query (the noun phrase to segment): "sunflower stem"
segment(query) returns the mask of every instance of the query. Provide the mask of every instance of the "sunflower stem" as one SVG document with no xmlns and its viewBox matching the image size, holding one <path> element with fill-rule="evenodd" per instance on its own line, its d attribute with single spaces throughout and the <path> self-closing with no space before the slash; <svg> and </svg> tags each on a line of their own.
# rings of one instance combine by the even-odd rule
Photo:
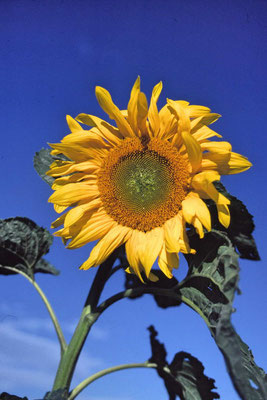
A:
<svg viewBox="0 0 267 400">
<path fill-rule="evenodd" d="M 77 326 L 70 342 L 61 358 L 54 383 L 53 388 L 48 397 L 52 395 L 53 391 L 61 389 L 66 389 L 68 392 L 75 368 L 80 354 L 84 344 L 92 326 L 95 322 L 100 314 L 94 311 L 99 301 L 100 297 L 108 278 L 113 265 L 117 257 L 117 252 L 114 252 L 98 269 L 91 287 Z"/>
<path fill-rule="evenodd" d="M 6 267 L 4 268 L 14 272 L 15 272 L 21 275 L 27 279 L 34 287 L 40 296 L 44 303 L 47 309 L 52 321 L 59 341 L 61 350 L 61 355 L 63 355 L 67 347 L 67 345 L 64 336 L 57 318 L 53 309 L 51 305 L 43 291 L 37 283 L 37 282 L 30 277 L 25 273 L 20 270 L 17 269 L 12 267 Z"/>
<path fill-rule="evenodd" d="M 133 368 L 157 368 L 157 364 L 146 361 L 146 362 L 142 363 L 138 363 L 124 364 L 108 368 L 100 371 L 92 375 L 84 380 L 72 390 L 68 398 L 68 400 L 72 400 L 83 390 L 89 385 L 96 380 L 108 374 L 122 370 Z"/>
</svg>

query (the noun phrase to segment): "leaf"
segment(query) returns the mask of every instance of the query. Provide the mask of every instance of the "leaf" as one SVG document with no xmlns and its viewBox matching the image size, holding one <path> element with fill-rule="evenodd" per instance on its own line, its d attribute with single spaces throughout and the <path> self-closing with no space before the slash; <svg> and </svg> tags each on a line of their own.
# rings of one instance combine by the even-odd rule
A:
<svg viewBox="0 0 267 400">
<path fill-rule="evenodd" d="M 16 217 L 3 220 L 0 220 L 0 274 L 7 275 L 16 273 L 4 267 L 11 267 L 22 271 L 27 274 L 32 278 L 35 272 L 40 272 L 51 273 L 55 275 L 58 273 L 48 262 L 42 259 L 42 256 L 48 252 L 53 240 L 53 236 L 45 229 L 39 226 L 30 219 L 23 217 Z"/>
<path fill-rule="evenodd" d="M 54 178 L 47 175 L 45 173 L 49 170 L 50 166 L 54 160 L 53 156 L 50 153 L 51 150 L 42 148 L 40 151 L 35 153 L 34 160 L 34 167 L 36 171 L 43 180 L 51 186 L 52 186 L 53 182 L 54 182 Z"/>
<path fill-rule="evenodd" d="M 53 156 L 50 154 L 51 150 L 52 149 L 46 149 L 42 148 L 40 151 L 35 153 L 34 160 L 34 167 L 36 171 L 43 180 L 51 186 L 52 186 L 55 179 L 53 177 L 46 175 L 46 172 L 50 169 L 50 165 L 56 160 L 69 160 L 67 157 L 62 154 L 58 154 L 57 156 Z"/>
<path fill-rule="evenodd" d="M 5 392 L 2 392 L 0 395 L 0 400 L 28 400 L 28 398 L 26 397 L 19 397 L 15 395 L 11 395 Z"/>
<path fill-rule="evenodd" d="M 153 270 L 153 274 L 157 276 L 159 280 L 156 282 L 149 281 L 144 275 L 142 276 L 144 280 L 145 284 L 143 284 L 137 276 L 133 274 L 126 273 L 125 280 L 125 289 L 133 289 L 142 287 L 147 288 L 151 288 L 166 289 L 175 290 L 179 282 L 174 277 L 170 279 L 166 277 L 162 271 L 158 270 Z M 179 306 L 182 302 L 177 298 L 173 298 L 157 294 L 152 294 L 158 306 L 165 309 L 165 308 Z M 143 294 L 138 295 L 129 297 L 132 299 L 137 298 L 142 296 Z"/>
<path fill-rule="evenodd" d="M 221 398 L 218 394 L 212 390 L 216 388 L 214 385 L 214 380 L 204 375 L 204 368 L 201 362 L 190 354 L 183 352 L 176 353 L 172 362 L 169 364 L 166 359 L 167 354 L 164 345 L 157 340 L 157 332 L 152 325 L 148 328 L 150 332 L 150 339 L 152 352 L 152 356 L 148 361 L 157 364 L 157 371 L 159 375 L 164 381 L 170 400 L 175 400 L 178 395 L 181 400 L 211 400 Z"/>
<path fill-rule="evenodd" d="M 261 260 L 252 234 L 254 230 L 255 226 L 253 221 L 253 217 L 248 211 L 246 207 L 240 200 L 228 193 L 223 185 L 218 181 L 213 182 L 213 183 L 217 190 L 221 193 L 231 201 L 229 207 L 231 218 L 230 226 L 227 228 L 225 228 L 219 223 L 215 204 L 211 201 L 207 201 L 211 213 L 212 219 L 212 226 L 216 229 L 227 232 L 227 234 L 239 253 L 241 258 L 253 260 Z"/>
<path fill-rule="evenodd" d="M 242 399 L 247 400 L 263 400 L 267 398 L 267 379 L 264 371 L 255 364 L 252 354 L 249 350 L 248 346 L 239 337 L 231 323 L 232 304 L 237 287 L 239 276 L 238 257 L 230 240 L 224 232 L 215 231 L 211 231 L 201 240 L 195 235 L 190 238 L 190 245 L 196 249 L 196 254 L 186 256 L 189 266 L 189 272 L 186 278 L 179 285 L 181 295 L 183 301 L 194 309 L 203 317 L 211 332 L 215 341 L 223 354 L 230 376 L 237 391 Z M 254 386 L 250 383 L 254 381 Z"/>
</svg>

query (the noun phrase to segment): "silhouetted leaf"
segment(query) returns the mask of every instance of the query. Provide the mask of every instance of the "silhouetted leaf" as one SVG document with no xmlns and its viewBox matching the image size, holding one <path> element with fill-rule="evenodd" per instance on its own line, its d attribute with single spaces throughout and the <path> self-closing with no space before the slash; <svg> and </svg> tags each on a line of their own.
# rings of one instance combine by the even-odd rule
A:
<svg viewBox="0 0 267 400">
<path fill-rule="evenodd" d="M 152 353 L 152 357 L 148 360 L 151 362 L 157 364 L 157 371 L 159 375 L 164 381 L 167 390 L 169 395 L 169 400 L 175 400 L 178 395 L 181 400 L 211 400 L 221 398 L 218 394 L 212 390 L 216 388 L 214 385 L 215 381 L 204 374 L 204 368 L 201 362 L 190 354 L 183 352 L 176 353 L 172 362 L 169 364 L 166 359 L 167 354 L 164 345 L 157 340 L 157 332 L 152 325 L 149 328 L 150 334 L 150 338 Z"/>
<path fill-rule="evenodd" d="M 252 234 L 254 230 L 255 226 L 253 221 L 253 217 L 248 211 L 245 205 L 238 199 L 227 192 L 225 188 L 220 181 L 215 181 L 213 183 L 218 191 L 220 192 L 231 201 L 229 208 L 231 216 L 231 220 L 229 228 L 225 228 L 219 223 L 218 219 L 217 210 L 215 204 L 211 201 L 207 201 L 212 217 L 212 224 L 213 228 L 221 231 L 225 231 L 239 253 L 241 258 L 253 260 L 260 260 L 257 248 Z"/>
<path fill-rule="evenodd" d="M 232 304 L 234 295 L 237 290 L 239 266 L 238 265 L 238 257 L 230 240 L 224 232 L 214 231 L 210 231 L 201 241 L 196 234 L 190 240 L 190 244 L 196 251 L 196 255 L 185 255 L 189 265 L 189 272 L 186 278 L 181 282 L 179 286 L 183 301 L 192 307 L 203 317 L 224 357 L 233 383 L 241 398 L 245 400 L 265 400 L 267 397 L 267 379 L 264 371 L 255 364 L 253 357 L 246 344 L 243 342 L 235 331 L 230 321 L 232 310 Z M 254 381 L 254 387 L 250 384 Z"/>
<path fill-rule="evenodd" d="M 24 398 L 15 395 L 11 395 L 5 392 L 2 392 L 0 395 L 0 400 L 28 400 L 28 398 L 26 397 L 22 397 Z"/>
<path fill-rule="evenodd" d="M 145 283 L 144 285 L 137 276 L 133 274 L 126 273 L 125 280 L 125 289 L 133 289 L 142 287 L 145 288 L 154 288 L 175 290 L 178 286 L 178 281 L 174 277 L 171 279 L 167 278 L 163 272 L 159 270 L 153 270 L 153 274 L 154 274 L 160 279 L 156 282 L 150 282 L 143 274 L 143 278 Z M 166 296 L 156 294 L 152 294 L 158 306 L 162 308 L 166 308 L 170 307 L 179 306 L 182 302 L 177 298 L 173 298 Z M 142 296 L 144 294 L 140 294 L 136 296 L 133 295 L 129 298 L 134 299 Z"/>
<path fill-rule="evenodd" d="M 42 256 L 48 252 L 53 240 L 52 235 L 45 229 L 39 226 L 30 219 L 22 217 L 16 217 L 3 220 L 0 220 L 0 274 L 6 275 L 13 274 L 15 273 L 4 267 L 13 267 L 26 273 L 32 278 L 35 272 L 43 272 L 47 273 L 58 274 L 58 271 L 53 268 L 48 262 L 42 259 Z"/>
</svg>

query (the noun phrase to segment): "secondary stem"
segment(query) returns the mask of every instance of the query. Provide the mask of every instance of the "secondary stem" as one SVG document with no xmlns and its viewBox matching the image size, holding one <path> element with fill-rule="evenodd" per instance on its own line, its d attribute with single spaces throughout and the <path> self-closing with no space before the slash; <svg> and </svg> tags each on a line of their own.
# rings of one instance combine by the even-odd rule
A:
<svg viewBox="0 0 267 400">
<path fill-rule="evenodd" d="M 98 379 L 108 374 L 118 371 L 133 368 L 157 368 L 157 364 L 153 363 L 149 363 L 148 361 L 143 363 L 138 363 L 124 364 L 108 368 L 100 371 L 94 374 L 87 378 L 83 381 L 77 386 L 73 389 L 68 398 L 68 400 L 72 400 L 84 389 L 93 382 Z"/>
<path fill-rule="evenodd" d="M 37 283 L 37 282 L 32 279 L 25 273 L 15 268 L 11 267 L 5 267 L 5 269 L 7 269 L 17 273 L 23 276 L 32 284 L 39 294 L 43 301 L 47 309 L 52 321 L 60 344 L 61 350 L 61 355 L 65 352 L 67 345 L 64 336 L 57 318 L 53 309 L 45 294 Z"/>
</svg>

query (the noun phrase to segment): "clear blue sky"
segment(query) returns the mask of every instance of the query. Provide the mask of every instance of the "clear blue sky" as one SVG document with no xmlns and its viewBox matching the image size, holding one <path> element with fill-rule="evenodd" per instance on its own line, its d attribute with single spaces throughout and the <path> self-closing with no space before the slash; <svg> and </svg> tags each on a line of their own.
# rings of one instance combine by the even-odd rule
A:
<svg viewBox="0 0 267 400">
<path fill-rule="evenodd" d="M 47 228 L 56 216 L 51 204 L 46 203 L 51 190 L 38 176 L 33 168 L 32 155 L 49 142 L 57 142 L 68 132 L 65 117 L 66 113 L 75 116 L 82 111 L 104 117 L 94 95 L 95 84 L 107 88 L 120 108 L 126 108 L 131 87 L 137 76 L 141 76 L 143 89 L 149 97 L 154 85 L 162 79 L 164 87 L 160 102 L 162 106 L 166 98 L 187 100 L 194 104 L 206 105 L 223 116 L 214 128 L 233 144 L 233 150 L 247 156 L 254 165 L 252 169 L 242 174 L 223 178 L 223 182 L 231 193 L 240 198 L 255 217 L 256 228 L 255 235 L 262 261 L 258 262 L 241 261 L 241 274 L 240 287 L 243 293 L 234 300 L 237 311 L 233 316 L 234 325 L 243 339 L 252 349 L 257 363 L 267 371 L 266 338 L 266 288 L 267 284 L 266 263 L 266 126 L 266 62 L 267 3 L 263 0 L 226 0 L 219 2 L 204 0 L 137 0 L 133 1 L 59 0 L 0 0 L 0 14 L 1 60 L 0 64 L 1 94 L 0 100 L 1 152 L 0 156 L 1 184 L 1 217 L 26 216 Z M 226 371 L 223 360 L 201 318 L 186 306 L 165 310 L 158 309 L 151 298 L 147 296 L 141 300 L 131 301 L 123 300 L 103 315 L 92 332 L 75 378 L 76 383 L 97 370 L 120 363 L 145 361 L 150 355 L 147 326 L 154 324 L 167 348 L 170 361 L 177 350 L 189 351 L 204 363 L 206 374 L 214 378 L 223 400 L 238 400 Z M 58 358 L 57 343 L 45 310 L 36 293 L 22 277 L 11 276 L 0 278 L 0 390 L 34 399 L 42 397 L 51 387 Z M 77 250 L 65 250 L 59 239 L 55 238 L 53 247 L 47 258 L 61 271 L 60 277 L 38 276 L 38 281 L 50 299 L 68 337 L 78 317 L 95 271 L 79 271 L 78 266 L 88 255 L 90 246 Z M 153 370 L 131 370 L 106 377 L 93 384 L 80 398 L 94 400 L 167 400 L 165 388 Z M 108 284 L 105 297 L 121 289 L 123 281 L 121 273 Z M 182 278 L 187 270 L 183 263 L 177 277 Z"/>
</svg>

